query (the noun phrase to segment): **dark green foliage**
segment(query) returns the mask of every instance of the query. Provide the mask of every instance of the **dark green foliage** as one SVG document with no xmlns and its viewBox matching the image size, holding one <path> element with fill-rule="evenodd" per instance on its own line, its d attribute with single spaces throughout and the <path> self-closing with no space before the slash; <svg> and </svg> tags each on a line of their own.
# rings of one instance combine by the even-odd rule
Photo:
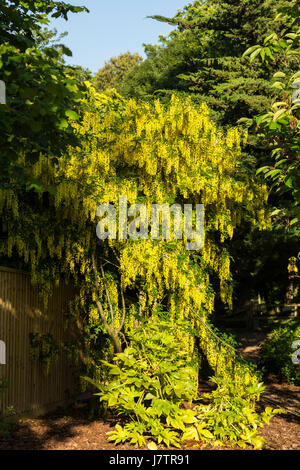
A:
<svg viewBox="0 0 300 470">
<path fill-rule="evenodd" d="M 250 227 L 246 225 L 235 234 L 232 241 L 231 252 L 234 259 L 232 266 L 235 287 L 234 292 L 234 305 L 241 307 L 243 303 L 249 301 L 252 295 L 259 294 L 265 301 L 269 311 L 275 307 L 280 307 L 287 301 L 286 294 L 289 288 L 291 281 L 289 278 L 288 265 L 288 260 L 296 253 L 299 246 L 299 238 L 295 232 L 296 231 L 288 230 L 280 223 L 280 212 L 279 215 L 273 217 L 273 223 L 271 228 L 263 232 L 256 230 L 251 232 Z M 294 298 L 295 303 L 299 296 Z"/>
<path fill-rule="evenodd" d="M 74 7 L 63 2 L 29 1 L 28 2 L 0 0 L 0 79 L 6 83 L 7 103 L 0 106 L 0 118 L 1 122 L 0 145 L 1 149 L 0 162 L 0 187 L 7 187 L 6 182 L 10 180 L 13 173 L 16 182 L 28 185 L 35 184 L 34 188 L 39 188 L 39 182 L 33 181 L 28 172 L 24 171 L 16 161 L 23 153 L 27 167 L 36 162 L 40 152 L 56 158 L 60 157 L 69 144 L 75 143 L 74 132 L 69 125 L 69 120 L 77 120 L 79 116 L 78 104 L 86 88 L 83 81 L 79 80 L 79 69 L 64 65 L 63 55 L 72 53 L 63 46 L 50 43 L 54 35 L 50 32 L 46 33 L 44 27 L 49 21 L 45 15 L 60 16 L 66 18 L 69 12 L 83 11 L 82 7 Z"/>
<path fill-rule="evenodd" d="M 171 20 L 157 16 L 153 17 L 160 21 L 166 21 L 178 28 L 166 38 L 161 38 L 161 46 L 146 46 L 147 60 L 133 70 L 126 78 L 121 88 L 125 95 L 151 99 L 153 95 L 165 93 L 167 97 L 171 91 L 191 93 L 196 101 L 206 101 L 222 124 L 235 124 L 240 117 L 251 117 L 265 109 L 272 92 L 269 81 L 272 69 L 259 64 L 251 65 L 241 57 L 246 48 L 254 44 L 266 34 L 271 27 L 276 13 L 276 8 L 283 4 L 290 3 L 285 1 L 277 2 L 270 0 L 242 1 L 236 2 L 217 0 L 209 0 L 205 2 L 198 1 L 188 5 Z"/>
<path fill-rule="evenodd" d="M 272 230 L 260 236 L 256 235 L 252 239 L 252 247 L 248 243 L 247 251 L 253 253 L 245 259 L 256 261 L 248 264 L 248 271 L 257 284 L 257 288 L 263 295 L 269 306 L 282 303 L 286 300 L 285 296 L 288 286 L 292 286 L 291 281 L 295 280 L 294 288 L 298 279 L 296 255 L 299 250 L 300 221 L 300 175 L 299 160 L 300 102 L 297 97 L 300 86 L 300 73 L 299 69 L 300 51 L 300 37 L 299 26 L 300 10 L 296 2 L 290 2 L 287 7 L 279 9 L 274 26 L 273 32 L 266 37 L 261 43 L 253 46 L 243 54 L 250 57 L 250 62 L 261 60 L 266 65 L 275 65 L 275 71 L 271 83 L 275 93 L 274 102 L 264 110 L 264 114 L 255 118 L 251 131 L 257 131 L 258 145 L 266 150 L 260 159 L 261 167 L 257 173 L 262 173 L 270 187 L 270 194 L 269 203 L 273 208 Z M 275 32 L 275 25 L 281 24 L 279 32 Z M 296 294 L 293 301 L 297 302 Z"/>
<path fill-rule="evenodd" d="M 284 215 L 288 218 L 288 227 L 300 220 L 299 204 L 300 200 L 300 166 L 299 162 L 300 142 L 299 136 L 300 132 L 300 102 L 299 98 L 300 88 L 300 72 L 299 68 L 300 54 L 300 8 L 295 5 L 292 7 L 280 10 L 275 22 L 284 21 L 284 26 L 277 35 L 275 31 L 266 38 L 262 44 L 255 45 L 246 51 L 244 55 L 250 57 L 250 63 L 259 58 L 266 64 L 276 64 L 277 70 L 273 77 L 272 86 L 276 92 L 276 98 L 266 114 L 263 114 L 257 118 L 255 124 L 258 125 L 260 142 L 269 150 L 268 157 L 263 160 L 264 165 L 259 170 L 272 185 L 273 194 L 277 196 L 280 209 L 284 211 Z"/>
<path fill-rule="evenodd" d="M 179 75 L 191 71 L 195 71 L 194 58 L 200 56 L 202 50 L 200 34 L 189 31 L 181 33 L 175 32 L 168 38 L 161 38 L 159 46 L 145 45 L 145 51 L 148 58 L 137 66 L 132 69 L 126 76 L 120 86 L 120 91 L 124 96 L 129 97 L 139 98 L 151 101 L 155 98 L 159 97 L 167 101 L 173 92 L 189 93 L 189 84 L 179 78 Z"/>
<path fill-rule="evenodd" d="M 51 362 L 56 361 L 59 355 L 59 349 L 57 344 L 53 337 L 50 333 L 42 335 L 38 333 L 29 333 L 30 349 L 30 353 L 32 358 L 38 361 L 41 365 L 45 367 L 46 374 L 48 374 Z"/>
<path fill-rule="evenodd" d="M 263 346 L 263 356 L 264 364 L 268 371 L 270 371 L 280 375 L 281 379 L 289 383 L 300 385 L 300 364 L 294 364 L 292 360 L 292 356 L 299 347 L 300 343 L 300 327 L 298 323 L 293 325 L 289 325 L 275 329 L 271 334 L 269 334 L 267 339 Z M 293 343 L 298 341 L 297 347 L 293 347 Z M 299 359 L 299 353 L 298 355 L 298 361 Z"/>
</svg>

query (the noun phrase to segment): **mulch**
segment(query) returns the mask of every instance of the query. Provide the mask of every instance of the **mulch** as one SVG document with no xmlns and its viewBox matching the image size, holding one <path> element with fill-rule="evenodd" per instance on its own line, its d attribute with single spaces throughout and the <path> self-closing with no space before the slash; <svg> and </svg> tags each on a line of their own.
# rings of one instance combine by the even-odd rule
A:
<svg viewBox="0 0 300 470">
<path fill-rule="evenodd" d="M 21 420 L 14 424 L 9 436 L 5 439 L 0 439 L 0 450 L 136 450 L 136 447 L 126 444 L 116 446 L 108 441 L 106 433 L 112 430 L 117 423 L 113 416 L 108 416 L 105 421 L 102 417 L 89 417 L 91 410 L 89 401 L 84 401 L 55 411 L 39 418 Z M 300 450 L 300 418 L 290 413 L 278 415 L 271 419 L 270 424 L 261 429 L 261 434 L 267 441 L 266 450 Z M 291 399 L 291 395 L 300 397 L 300 387 L 296 387 L 285 384 L 274 383 L 267 385 L 266 397 L 272 396 L 274 400 L 279 398 L 283 407 L 284 397 L 287 392 L 287 399 Z M 206 447 L 195 447 L 191 444 L 182 448 L 195 450 L 210 449 Z M 273 405 L 264 401 L 264 394 L 258 408 L 262 408 Z M 202 384 L 205 391 L 210 388 L 208 383 Z M 222 447 L 218 450 L 226 450 L 230 447 Z M 213 446 L 212 450 L 218 449 Z"/>
</svg>

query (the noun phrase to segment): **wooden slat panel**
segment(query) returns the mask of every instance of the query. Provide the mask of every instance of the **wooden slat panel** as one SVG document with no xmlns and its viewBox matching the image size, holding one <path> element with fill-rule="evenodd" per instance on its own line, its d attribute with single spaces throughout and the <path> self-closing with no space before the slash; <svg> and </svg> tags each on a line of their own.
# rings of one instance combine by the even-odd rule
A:
<svg viewBox="0 0 300 470">
<path fill-rule="evenodd" d="M 0 365 L 0 378 L 6 378 L 10 384 L 0 403 L 0 411 L 4 411 L 9 406 L 13 406 L 16 412 L 20 413 L 34 411 L 47 407 L 52 404 L 63 403 L 66 399 L 67 394 L 74 392 L 74 383 L 71 366 L 62 350 L 64 342 L 70 340 L 69 331 L 64 328 L 64 314 L 67 310 L 69 302 L 76 292 L 72 286 L 61 285 L 55 289 L 46 309 L 37 290 L 31 286 L 29 274 L 19 271 L 0 267 L 0 339 L 6 343 L 6 365 Z M 45 375 L 44 367 L 30 357 L 29 332 L 44 334 L 51 333 L 59 347 L 60 354 L 56 363 L 51 364 L 49 374 Z"/>
</svg>

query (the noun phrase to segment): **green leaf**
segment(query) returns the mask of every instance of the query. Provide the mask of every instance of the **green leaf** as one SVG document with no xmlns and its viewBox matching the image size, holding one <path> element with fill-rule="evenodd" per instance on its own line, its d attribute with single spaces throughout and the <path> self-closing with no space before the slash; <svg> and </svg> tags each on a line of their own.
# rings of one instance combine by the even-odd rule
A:
<svg viewBox="0 0 300 470">
<path fill-rule="evenodd" d="M 205 429 L 197 428 L 198 431 L 200 435 L 206 437 L 204 438 L 213 439 L 214 437 L 213 435 L 209 430 Z"/>
<path fill-rule="evenodd" d="M 274 169 L 270 171 L 265 174 L 266 179 L 267 178 L 270 177 L 274 178 L 273 177 L 281 173 L 281 170 L 277 169 Z"/>
<path fill-rule="evenodd" d="M 271 34 L 265 38 L 264 43 L 265 44 L 269 43 L 272 39 L 273 41 L 277 39 L 277 37 L 278 37 L 276 33 L 273 33 Z"/>
<path fill-rule="evenodd" d="M 279 71 L 280 72 L 276 72 L 273 76 L 275 78 L 285 78 L 286 76 L 287 75 L 283 72 Z"/>
<path fill-rule="evenodd" d="M 292 177 L 289 177 L 289 178 L 284 181 L 286 182 L 284 182 L 287 187 L 292 188 L 293 188 L 293 181 Z"/>
<path fill-rule="evenodd" d="M 246 50 L 243 54 L 243 58 L 244 57 L 250 54 L 254 51 L 258 49 L 261 46 L 256 45 L 254 46 L 252 46 Z"/>
<path fill-rule="evenodd" d="M 291 226 L 299 222 L 299 218 L 295 218 L 290 221 L 290 226 Z"/>
<path fill-rule="evenodd" d="M 34 191 L 40 193 L 42 190 L 42 186 L 40 184 L 36 183 L 31 183 L 33 184 L 30 184 L 28 188 L 29 190 L 34 189 Z"/>
<path fill-rule="evenodd" d="M 70 119 L 75 121 L 79 119 L 79 114 L 72 110 L 67 110 L 65 113 L 66 116 L 70 118 Z"/>
<path fill-rule="evenodd" d="M 273 119 L 274 122 L 278 121 L 279 119 L 287 113 L 287 109 L 281 109 L 279 110 L 274 114 Z"/>
<path fill-rule="evenodd" d="M 268 166 L 264 166 L 266 167 L 262 167 L 258 169 L 256 173 L 257 175 L 261 173 L 266 173 L 269 169 L 270 167 Z"/>
<path fill-rule="evenodd" d="M 275 89 L 283 90 L 285 87 L 283 83 L 278 81 L 276 83 L 275 81 L 272 85 L 272 88 L 277 88 Z"/>
<path fill-rule="evenodd" d="M 182 438 L 182 441 L 188 440 L 192 440 L 199 441 L 199 435 L 197 429 L 194 427 L 189 427 L 183 434 L 181 440 Z"/>
<path fill-rule="evenodd" d="M 254 51 L 250 56 L 250 62 L 252 63 L 255 59 L 260 53 L 262 48 L 260 47 Z"/>
<path fill-rule="evenodd" d="M 68 128 L 69 124 L 67 120 L 65 119 L 61 119 L 58 124 L 58 128 L 61 130 Z"/>
</svg>

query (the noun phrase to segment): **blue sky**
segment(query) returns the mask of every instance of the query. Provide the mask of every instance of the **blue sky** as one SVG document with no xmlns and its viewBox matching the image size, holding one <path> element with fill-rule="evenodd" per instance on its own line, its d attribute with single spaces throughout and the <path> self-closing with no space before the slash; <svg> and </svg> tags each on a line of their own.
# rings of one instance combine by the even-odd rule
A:
<svg viewBox="0 0 300 470">
<path fill-rule="evenodd" d="M 144 57 L 143 43 L 156 44 L 160 35 L 167 35 L 173 28 L 166 23 L 162 23 L 146 18 L 146 16 L 157 14 L 170 17 L 189 3 L 185 0 L 83 0 L 79 1 L 69 0 L 72 5 L 85 5 L 91 13 L 70 14 L 67 22 L 63 20 L 51 20 L 50 27 L 54 27 L 60 32 L 68 31 L 68 36 L 62 41 L 73 51 L 73 57 L 67 59 L 71 65 L 81 65 L 95 72 L 111 57 L 127 51 L 137 52 Z"/>
</svg>

